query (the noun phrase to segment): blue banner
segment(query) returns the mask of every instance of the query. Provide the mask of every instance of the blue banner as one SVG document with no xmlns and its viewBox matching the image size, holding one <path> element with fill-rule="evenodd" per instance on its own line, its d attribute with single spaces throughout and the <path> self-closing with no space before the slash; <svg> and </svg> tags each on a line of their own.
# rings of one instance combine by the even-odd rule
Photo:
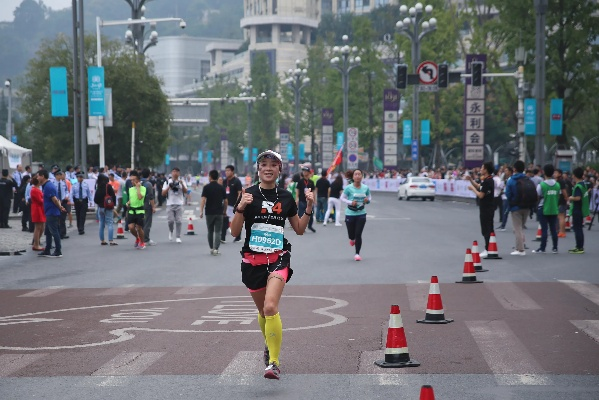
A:
<svg viewBox="0 0 599 400">
<path fill-rule="evenodd" d="M 293 144 L 292 143 L 288 143 L 287 146 L 287 156 L 288 160 L 294 160 Z"/>
<path fill-rule="evenodd" d="M 561 136 L 563 131 L 563 99 L 551 99 L 550 108 L 550 135 L 555 136 Z"/>
<path fill-rule="evenodd" d="M 412 160 L 417 160 L 418 158 L 418 140 L 414 139 L 411 143 L 411 152 Z M 416 173 L 418 173 L 417 171 Z"/>
<path fill-rule="evenodd" d="M 425 146 L 426 145 L 430 145 L 430 120 L 421 120 L 421 145 Z"/>
<path fill-rule="evenodd" d="M 50 80 L 51 102 L 51 113 L 52 117 L 65 117 L 69 116 L 68 103 L 67 71 L 65 67 L 50 67 Z"/>
<path fill-rule="evenodd" d="M 410 120 L 403 120 L 403 145 L 410 145 L 412 141 L 412 121 Z"/>
<path fill-rule="evenodd" d="M 207 155 L 207 163 L 212 163 L 213 161 L 213 152 L 212 150 L 208 150 Z"/>
<path fill-rule="evenodd" d="M 536 133 L 536 99 L 532 98 L 525 98 L 524 101 L 524 131 L 525 135 L 530 136 L 534 136 Z"/>
<path fill-rule="evenodd" d="M 336 149 L 337 151 L 341 149 L 343 147 L 344 141 L 344 133 L 342 132 L 337 132 L 336 143 Z"/>
<path fill-rule="evenodd" d="M 252 162 L 256 162 L 257 161 L 258 149 L 254 147 L 252 151 Z"/>
<path fill-rule="evenodd" d="M 88 67 L 88 100 L 89 116 L 103 116 L 105 115 L 104 72 L 104 67 Z"/>
<path fill-rule="evenodd" d="M 299 156 L 300 160 L 304 160 L 306 159 L 305 154 L 305 144 L 301 143 L 299 145 Z"/>
<path fill-rule="evenodd" d="M 170 155 L 168 154 L 166 154 L 165 159 L 165 165 L 168 166 L 170 165 Z"/>
<path fill-rule="evenodd" d="M 203 161 L 203 152 L 202 150 L 198 150 L 198 163 L 202 163 Z"/>
</svg>

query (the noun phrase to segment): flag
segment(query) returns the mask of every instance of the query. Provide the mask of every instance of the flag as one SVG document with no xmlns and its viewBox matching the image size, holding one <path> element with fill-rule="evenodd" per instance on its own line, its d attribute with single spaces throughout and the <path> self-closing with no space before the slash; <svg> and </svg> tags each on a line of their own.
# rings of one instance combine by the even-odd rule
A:
<svg viewBox="0 0 599 400">
<path fill-rule="evenodd" d="M 339 149 L 331 165 L 328 169 L 327 172 L 327 176 L 331 174 L 336 168 L 336 166 L 340 165 L 342 161 L 342 149 Z"/>
<path fill-rule="evenodd" d="M 376 157 L 374 157 L 373 161 L 374 167 L 382 171 L 384 166 L 382 160 L 380 158 Z"/>
</svg>

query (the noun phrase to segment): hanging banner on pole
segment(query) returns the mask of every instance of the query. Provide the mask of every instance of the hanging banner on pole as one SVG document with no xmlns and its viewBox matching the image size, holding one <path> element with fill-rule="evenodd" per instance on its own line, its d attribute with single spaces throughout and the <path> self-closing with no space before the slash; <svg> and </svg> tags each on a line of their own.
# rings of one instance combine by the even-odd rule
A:
<svg viewBox="0 0 599 400">
<path fill-rule="evenodd" d="M 357 128 L 348 128 L 347 153 L 347 169 L 353 169 L 358 168 L 359 158 L 358 160 L 359 146 L 359 142 L 358 138 L 359 134 Z"/>
<path fill-rule="evenodd" d="M 69 114 L 68 109 L 68 99 L 67 76 L 67 72 L 66 67 L 50 67 L 50 80 L 51 102 L 51 107 L 52 117 L 68 117 Z"/>
<path fill-rule="evenodd" d="M 105 95 L 104 88 L 105 90 L 104 77 L 104 67 L 88 67 L 88 95 L 89 103 L 88 107 L 90 116 L 105 116 Z"/>
<path fill-rule="evenodd" d="M 563 99 L 551 99 L 550 108 L 550 135 L 555 136 L 561 136 L 563 131 Z"/>
<path fill-rule="evenodd" d="M 534 136 L 536 133 L 536 99 L 532 98 L 525 98 L 524 101 L 524 132 L 526 136 Z"/>
<path fill-rule="evenodd" d="M 279 129 L 280 143 L 279 152 L 281 155 L 283 167 L 283 170 L 287 170 L 289 159 L 288 153 L 287 151 L 290 137 L 289 130 L 289 126 L 285 124 L 281 124 Z"/>
<path fill-rule="evenodd" d="M 472 86 L 472 78 L 466 78 L 464 102 L 463 157 L 465 168 L 473 168 L 479 166 L 484 160 L 485 103 L 485 81 L 483 77 L 482 86 Z M 473 72 L 471 67 L 473 62 L 482 62 L 483 72 L 485 72 L 487 58 L 486 54 L 466 54 L 466 74 Z"/>
<path fill-rule="evenodd" d="M 430 145 L 430 120 L 421 120 L 421 145 L 426 146 L 426 145 Z"/>
<path fill-rule="evenodd" d="M 403 144 L 406 145 L 411 145 L 412 141 L 412 121 L 410 120 L 404 120 L 403 123 Z"/>
<path fill-rule="evenodd" d="M 321 152 L 321 160 L 323 166 L 331 164 L 333 157 L 334 152 L 333 143 L 333 132 L 334 110 L 327 108 L 322 108 L 322 119 Z"/>
</svg>

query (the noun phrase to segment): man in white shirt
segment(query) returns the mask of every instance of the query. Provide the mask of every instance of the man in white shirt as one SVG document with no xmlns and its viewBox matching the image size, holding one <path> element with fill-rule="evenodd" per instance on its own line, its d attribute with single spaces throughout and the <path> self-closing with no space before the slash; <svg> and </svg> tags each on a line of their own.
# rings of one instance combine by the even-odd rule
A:
<svg viewBox="0 0 599 400">
<path fill-rule="evenodd" d="M 162 188 L 162 195 L 167 198 L 166 203 L 169 232 L 169 240 L 173 241 L 173 228 L 176 227 L 176 242 L 181 244 L 181 231 L 183 211 L 183 206 L 185 201 L 185 197 L 187 193 L 187 185 L 184 180 L 180 178 L 180 170 L 178 167 L 174 167 L 171 173 L 171 178 L 167 179 Z"/>
<path fill-rule="evenodd" d="M 493 177 L 494 185 L 494 200 L 495 210 L 499 210 L 499 222 L 502 223 L 503 213 L 503 206 L 502 195 L 504 191 L 505 185 L 504 181 L 499 175 L 499 171 L 496 171 L 496 173 Z"/>
</svg>

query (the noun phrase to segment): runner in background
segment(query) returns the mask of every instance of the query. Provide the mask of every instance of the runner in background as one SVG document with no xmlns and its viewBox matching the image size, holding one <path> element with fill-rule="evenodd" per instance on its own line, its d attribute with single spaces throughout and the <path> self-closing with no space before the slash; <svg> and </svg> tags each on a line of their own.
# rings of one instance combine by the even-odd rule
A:
<svg viewBox="0 0 599 400">
<path fill-rule="evenodd" d="M 350 246 L 355 246 L 355 250 L 354 261 L 362 261 L 360 254 L 362 244 L 362 234 L 366 221 L 366 216 L 365 205 L 370 203 L 371 199 L 370 189 L 365 185 L 362 185 L 363 174 L 361 170 L 355 169 L 351 175 L 352 179 L 352 183 L 345 188 L 341 196 L 340 200 L 347 204 L 345 212 L 345 220 L 350 242 Z M 346 176 L 349 175 L 346 171 Z"/>
<path fill-rule="evenodd" d="M 324 221 L 323 226 L 327 226 L 326 225 L 334 207 L 335 226 L 343 226 L 340 222 L 340 216 L 341 212 L 340 207 L 340 196 L 343 189 L 343 179 L 341 174 L 337 174 L 336 178 L 332 183 L 329 189 L 329 195 L 327 208 L 326 213 L 324 217 Z"/>
<path fill-rule="evenodd" d="M 264 361 L 266 366 L 264 377 L 270 379 L 280 379 L 280 365 L 279 356 L 281 348 L 283 327 L 279 313 L 279 302 L 285 285 L 289 280 L 293 272 L 290 266 L 290 256 L 291 245 L 284 236 L 284 221 L 288 220 L 296 234 L 300 235 L 304 233 L 313 212 L 314 195 L 310 190 L 305 194 L 307 205 L 303 218 L 298 217 L 296 204 L 289 191 L 279 190 L 276 183 L 282 168 L 281 155 L 268 149 L 257 157 L 258 170 L 260 183 L 243 190 L 235 208 L 235 212 L 231 225 L 231 234 L 235 237 L 239 235 L 244 224 L 246 233 L 242 254 L 241 272 L 243 282 L 249 290 L 258 310 L 258 320 L 265 342 Z"/>
</svg>

